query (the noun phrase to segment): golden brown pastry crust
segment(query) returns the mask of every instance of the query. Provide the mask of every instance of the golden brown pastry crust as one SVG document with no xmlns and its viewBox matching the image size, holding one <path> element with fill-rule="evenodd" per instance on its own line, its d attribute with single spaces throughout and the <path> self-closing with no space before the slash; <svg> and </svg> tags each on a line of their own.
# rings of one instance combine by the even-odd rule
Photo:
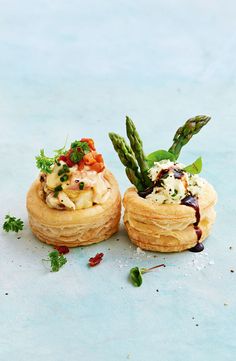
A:
<svg viewBox="0 0 236 361">
<path fill-rule="evenodd" d="M 163 252 L 179 252 L 193 247 L 197 242 L 197 236 L 193 225 L 196 221 L 195 212 L 193 208 L 184 205 L 176 204 L 164 204 L 160 205 L 153 203 L 149 200 L 140 197 L 134 187 L 130 187 L 125 193 L 123 203 L 125 208 L 124 219 L 124 223 L 131 241 L 142 249 Z M 199 225 L 202 231 L 201 242 L 208 236 L 216 215 L 214 208 L 217 200 L 217 196 L 215 190 L 207 181 L 199 198 L 199 203 L 201 218 Z"/>
<path fill-rule="evenodd" d="M 118 185 L 114 177 L 110 171 L 106 170 L 105 177 L 111 186 L 110 194 L 106 202 L 101 205 L 95 205 L 89 208 L 77 210 L 60 210 L 49 208 L 40 195 L 40 181 L 36 180 L 32 185 L 27 195 L 27 207 L 30 227 L 37 238 L 44 242 L 52 245 L 73 247 L 95 243 L 105 240 L 118 231 L 121 209 L 121 198 Z"/>
</svg>

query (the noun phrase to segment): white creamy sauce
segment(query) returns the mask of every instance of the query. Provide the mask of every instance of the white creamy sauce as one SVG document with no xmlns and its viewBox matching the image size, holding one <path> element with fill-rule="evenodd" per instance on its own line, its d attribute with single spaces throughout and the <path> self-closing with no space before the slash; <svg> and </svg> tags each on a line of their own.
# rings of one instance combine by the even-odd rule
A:
<svg viewBox="0 0 236 361">
<path fill-rule="evenodd" d="M 154 187 L 152 193 L 146 196 L 146 199 L 155 202 L 159 204 L 169 204 L 178 203 L 189 194 L 196 196 L 200 194 L 202 187 L 205 181 L 197 175 L 193 175 L 188 173 L 183 170 L 184 166 L 183 164 L 171 162 L 170 160 L 164 160 L 159 162 L 155 162 L 153 167 L 149 171 L 149 176 L 152 181 L 158 183 Z M 179 178 L 176 178 L 174 170 L 180 171 L 183 175 Z M 164 169 L 167 172 L 163 172 Z"/>
<path fill-rule="evenodd" d="M 89 170 L 89 168 L 85 166 L 83 170 L 78 170 L 77 166 L 68 168 L 69 172 L 66 173 L 67 178 L 64 182 L 60 180 L 61 176 L 57 174 L 62 168 L 65 163 L 61 160 L 60 165 L 55 164 L 52 169 L 52 173 L 45 175 L 45 180 L 42 185 L 46 196 L 46 203 L 50 208 L 63 209 L 69 209 L 71 210 L 88 208 L 96 204 L 102 204 L 107 200 L 110 190 L 110 186 L 104 175 L 104 171 L 99 173 Z M 57 187 L 61 188 L 55 192 L 55 187 L 57 190 Z"/>
</svg>

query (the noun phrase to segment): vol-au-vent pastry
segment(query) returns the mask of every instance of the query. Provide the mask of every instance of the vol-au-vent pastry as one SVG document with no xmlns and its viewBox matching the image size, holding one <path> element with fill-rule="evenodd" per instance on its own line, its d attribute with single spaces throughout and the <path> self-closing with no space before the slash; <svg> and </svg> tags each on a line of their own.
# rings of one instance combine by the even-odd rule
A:
<svg viewBox="0 0 236 361">
<path fill-rule="evenodd" d="M 143 249 L 162 252 L 178 252 L 189 249 L 194 252 L 199 252 L 204 249 L 203 242 L 209 234 L 216 215 L 214 208 L 217 198 L 214 188 L 204 179 L 199 176 L 202 168 L 202 161 L 201 157 L 191 164 L 186 166 L 178 161 L 181 149 L 190 140 L 192 136 L 200 131 L 202 127 L 208 123 L 211 117 L 203 116 L 197 116 L 190 119 L 176 131 L 171 147 L 167 150 L 158 150 L 145 157 L 142 142 L 133 122 L 128 116 L 126 120 L 126 130 L 130 145 L 120 135 L 113 133 L 108 134 L 121 161 L 125 167 L 126 173 L 133 186 L 126 190 L 123 201 L 125 210 L 124 215 L 124 223 L 130 239 L 134 244 Z"/>
<path fill-rule="evenodd" d="M 105 166 L 102 155 L 96 151 L 93 140 L 89 138 L 82 138 L 81 140 L 72 142 L 69 150 L 62 149 L 55 151 L 55 156 L 51 158 L 45 156 L 44 150 L 40 150 L 40 155 L 36 157 L 36 165 L 41 171 L 39 177 L 32 185 L 27 194 L 27 207 L 30 227 L 37 238 L 46 243 L 58 246 L 64 246 L 73 247 L 95 243 L 102 241 L 108 238 L 118 230 L 121 208 L 121 199 L 118 185 L 113 175 Z"/>
</svg>

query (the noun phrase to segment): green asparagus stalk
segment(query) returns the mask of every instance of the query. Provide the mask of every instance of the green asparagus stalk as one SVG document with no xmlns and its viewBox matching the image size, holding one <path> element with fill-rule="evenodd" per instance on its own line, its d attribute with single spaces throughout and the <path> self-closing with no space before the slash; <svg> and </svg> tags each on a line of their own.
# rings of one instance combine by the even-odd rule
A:
<svg viewBox="0 0 236 361">
<path fill-rule="evenodd" d="M 109 136 L 113 144 L 113 146 L 119 157 L 121 162 L 126 168 L 126 173 L 128 177 L 132 184 L 134 184 L 138 190 L 142 190 L 146 187 L 142 184 L 142 180 L 141 175 L 138 169 L 138 165 L 133 152 L 132 150 L 126 142 L 124 138 L 115 133 L 109 133 Z"/>
<path fill-rule="evenodd" d="M 181 150 L 183 146 L 189 142 L 193 135 L 198 133 L 204 125 L 206 125 L 211 118 L 208 116 L 203 116 L 199 115 L 186 121 L 186 123 L 176 131 L 175 135 L 173 139 L 173 143 L 171 147 L 169 148 L 169 152 L 170 152 L 175 155 L 176 159 L 178 158 Z"/>
<path fill-rule="evenodd" d="M 131 183 L 134 184 L 138 191 L 143 191 L 145 188 L 142 182 L 141 181 L 136 175 L 133 169 L 127 167 L 125 168 L 126 174 Z"/>
<path fill-rule="evenodd" d="M 143 183 L 144 183 L 146 188 L 150 186 L 152 182 L 148 176 L 148 166 L 143 149 L 143 144 L 141 139 L 132 120 L 127 116 L 126 119 L 126 129 L 127 135 L 129 139 L 131 147 L 139 165 L 142 177 Z"/>
</svg>

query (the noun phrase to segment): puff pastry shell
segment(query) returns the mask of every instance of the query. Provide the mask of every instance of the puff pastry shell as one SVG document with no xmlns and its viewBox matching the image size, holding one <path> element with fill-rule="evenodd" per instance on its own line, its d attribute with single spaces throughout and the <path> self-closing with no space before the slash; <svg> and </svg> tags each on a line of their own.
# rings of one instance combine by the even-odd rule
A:
<svg viewBox="0 0 236 361">
<path fill-rule="evenodd" d="M 161 205 L 155 204 L 139 196 L 135 188 L 131 186 L 126 192 L 124 196 L 123 203 L 125 208 L 124 219 L 124 223 L 130 239 L 134 244 L 143 249 L 147 250 L 163 252 L 179 252 L 190 248 L 196 245 L 197 241 L 197 236 L 193 225 L 196 221 L 194 209 L 185 205 L 175 204 L 163 204 Z M 208 236 L 216 215 L 214 208 L 217 198 L 216 192 L 210 184 L 206 182 L 199 198 L 199 205 L 201 217 L 199 225 L 202 231 L 201 242 Z"/>
<path fill-rule="evenodd" d="M 39 194 L 41 184 L 37 179 L 32 185 L 27 195 L 27 207 L 30 227 L 38 239 L 48 244 L 73 247 L 95 243 L 105 240 L 118 231 L 121 209 L 121 199 L 118 185 L 114 177 L 110 171 L 106 170 L 105 177 L 110 184 L 111 188 L 109 197 L 105 203 L 100 205 L 95 205 L 89 208 L 72 211 L 68 210 L 60 210 L 49 208 Z"/>
</svg>

